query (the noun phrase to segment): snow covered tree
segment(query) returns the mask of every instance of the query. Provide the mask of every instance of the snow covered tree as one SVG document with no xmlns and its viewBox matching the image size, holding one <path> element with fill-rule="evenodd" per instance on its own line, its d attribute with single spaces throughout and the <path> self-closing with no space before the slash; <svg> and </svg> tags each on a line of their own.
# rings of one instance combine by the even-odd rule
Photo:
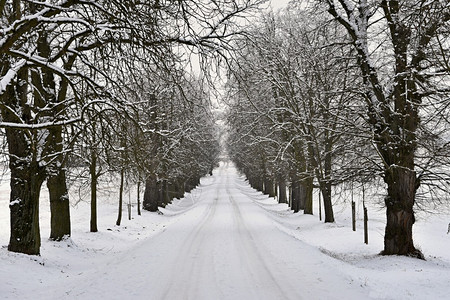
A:
<svg viewBox="0 0 450 300">
<path fill-rule="evenodd" d="M 231 86 L 232 98 L 237 98 L 233 104 L 238 107 L 233 115 L 242 111 L 254 113 L 252 133 L 256 133 L 255 128 L 262 134 L 258 137 L 265 141 L 264 150 L 268 150 L 268 140 L 272 141 L 272 156 L 278 159 L 273 161 L 274 170 L 283 170 L 291 185 L 291 207 L 296 212 L 303 208 L 305 213 L 312 213 L 313 178 L 317 179 L 325 204 L 326 222 L 334 222 L 331 194 L 333 185 L 343 182 L 349 178 L 351 162 L 345 167 L 341 162 L 346 154 L 356 144 L 356 125 L 361 122 L 354 98 L 356 94 L 352 91 L 357 82 L 346 58 L 351 49 L 339 40 L 340 34 L 335 25 L 320 21 L 320 16 L 293 7 L 276 15 L 272 14 L 264 15 L 262 23 L 255 28 L 247 41 L 242 42 L 242 52 L 238 55 Z M 266 118 L 266 124 L 254 121 Z M 242 128 L 242 124 L 236 122 L 235 126 Z M 241 105 L 245 101 L 250 103 L 245 106 Z"/>
<path fill-rule="evenodd" d="M 413 244 L 412 228 L 415 221 L 414 208 L 416 193 L 422 181 L 417 156 L 418 152 L 424 150 L 418 147 L 421 126 L 425 124 L 421 120 L 422 105 L 431 99 L 448 102 L 444 93 L 449 91 L 448 80 L 450 69 L 447 64 L 449 45 L 448 29 L 450 18 L 450 4 L 446 1 L 404 1 L 384 0 L 380 1 L 362 0 L 327 0 L 322 2 L 332 17 L 344 27 L 356 51 L 355 57 L 361 73 L 365 90 L 361 95 L 365 101 L 366 112 L 373 134 L 373 141 L 385 168 L 383 177 L 387 187 L 387 195 L 385 199 L 387 222 L 385 233 L 383 255 L 407 255 L 424 258 L 422 254 Z"/>
<path fill-rule="evenodd" d="M 60 142 L 63 129 L 84 119 L 86 109 L 99 101 L 121 108 L 126 100 L 123 96 L 120 77 L 130 77 L 128 66 L 136 65 L 137 60 L 141 63 L 135 72 L 150 62 L 166 63 L 166 50 L 183 45 L 216 52 L 226 47 L 227 41 L 234 29 L 231 20 L 242 15 L 258 1 L 209 1 L 203 4 L 192 1 L 172 1 L 124 2 L 112 0 L 96 1 L 69 0 L 38 2 L 27 0 L 8 0 L 0 2 L 0 16 L 2 40 L 0 44 L 1 75 L 0 90 L 2 121 L 0 125 L 5 128 L 9 147 L 11 178 L 11 236 L 9 250 L 31 254 L 39 254 L 40 241 L 38 215 L 39 192 L 43 181 L 47 179 L 51 195 L 52 215 L 52 238 L 58 240 L 70 234 L 70 225 L 67 194 L 64 187 L 64 155 L 68 148 Z"/>
<path fill-rule="evenodd" d="M 203 82 L 193 79 L 189 79 L 186 75 L 181 77 L 178 84 L 167 89 L 163 86 L 151 93 L 151 97 L 148 122 L 149 146 L 152 152 L 151 158 L 144 164 L 146 180 L 143 208 L 155 212 L 159 206 L 164 206 L 175 197 L 179 198 L 183 196 L 184 192 L 188 192 L 198 185 L 201 177 L 209 173 L 216 164 L 218 156 L 218 147 L 214 130 L 214 121 L 211 115 L 209 104 L 209 96 L 202 87 Z"/>
</svg>

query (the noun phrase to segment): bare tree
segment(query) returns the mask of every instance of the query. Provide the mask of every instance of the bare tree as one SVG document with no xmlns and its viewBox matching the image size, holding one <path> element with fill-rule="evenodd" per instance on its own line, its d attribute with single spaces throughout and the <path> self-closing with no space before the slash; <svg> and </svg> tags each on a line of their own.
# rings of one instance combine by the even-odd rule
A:
<svg viewBox="0 0 450 300">
<path fill-rule="evenodd" d="M 447 65 L 438 64 L 435 53 L 443 59 L 448 52 L 448 27 L 450 19 L 450 5 L 445 1 L 378 1 L 360 0 L 356 1 L 329 0 L 320 2 L 325 4 L 329 12 L 346 30 L 356 51 L 357 64 L 359 65 L 365 89 L 363 94 L 367 115 L 373 134 L 373 141 L 384 166 L 383 178 L 387 185 L 387 195 L 385 199 L 387 222 L 385 234 L 383 255 L 408 255 L 423 258 L 422 253 L 414 247 L 412 229 L 415 219 L 413 210 L 416 198 L 416 192 L 421 183 L 421 176 L 417 174 L 418 129 L 421 125 L 421 105 L 430 94 L 445 101 L 441 92 L 449 88 L 442 79 L 447 78 L 450 70 Z M 380 48 L 384 50 L 382 64 L 378 61 Z M 442 86 L 436 86 L 439 81 Z"/>
<path fill-rule="evenodd" d="M 86 110 L 96 102 L 110 103 L 110 107 L 126 108 L 121 78 L 130 76 L 130 67 L 143 68 L 146 64 L 169 63 L 174 49 L 183 46 L 209 50 L 226 48 L 228 38 L 233 32 L 232 20 L 245 14 L 257 2 L 239 1 L 212 1 L 201 5 L 195 1 L 128 3 L 112 0 L 98 2 L 71 0 L 40 2 L 25 0 L 12 0 L 0 2 L 0 16 L 2 39 L 0 46 L 1 71 L 0 92 L 2 120 L 0 126 L 5 127 L 9 148 L 11 175 L 11 236 L 9 250 L 38 255 L 40 242 L 38 218 L 39 191 L 44 180 L 48 178 L 52 209 L 52 238 L 58 240 L 70 233 L 67 193 L 63 189 L 54 188 L 64 181 L 64 154 L 68 148 L 60 145 L 60 136 L 63 128 L 87 118 Z M 59 88 L 58 93 L 53 87 Z"/>
<path fill-rule="evenodd" d="M 264 150 L 273 156 L 271 169 L 277 170 L 281 168 L 290 180 L 291 188 L 291 207 L 296 213 L 302 208 L 305 213 L 312 214 L 312 195 L 314 179 L 318 182 L 325 204 L 325 222 L 334 222 L 332 203 L 332 186 L 345 181 L 354 173 L 351 162 L 345 165 L 341 162 L 358 140 L 356 126 L 362 122 L 359 111 L 354 110 L 356 93 L 352 91 L 358 82 L 347 58 L 351 49 L 339 40 L 342 35 L 334 24 L 322 21 L 320 15 L 310 13 L 301 8 L 291 7 L 277 15 L 271 14 L 263 15 L 263 20 L 242 43 L 242 50 L 237 59 L 232 79 L 231 89 L 237 114 L 242 111 L 256 115 L 248 121 L 252 129 L 235 134 L 241 138 L 233 137 L 243 143 L 248 143 L 249 139 L 242 139 L 243 134 L 256 135 L 255 139 L 264 142 Z M 243 123 L 232 123 L 240 128 L 247 122 L 243 116 Z M 243 106 L 244 100 L 249 103 Z M 256 147 L 250 144 L 246 147 Z M 265 119 L 265 123 L 259 121 Z M 270 142 L 273 148 L 269 148 Z"/>
</svg>

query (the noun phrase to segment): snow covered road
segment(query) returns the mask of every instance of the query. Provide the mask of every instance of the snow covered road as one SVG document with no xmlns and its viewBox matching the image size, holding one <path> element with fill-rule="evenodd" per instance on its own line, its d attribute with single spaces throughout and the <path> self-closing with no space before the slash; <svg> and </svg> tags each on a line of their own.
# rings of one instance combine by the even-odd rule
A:
<svg viewBox="0 0 450 300">
<path fill-rule="evenodd" d="M 360 299 L 365 297 L 363 291 L 358 285 L 352 286 L 352 280 L 339 272 L 339 264 L 335 264 L 330 257 L 279 230 L 267 212 L 256 203 L 252 197 L 253 191 L 237 173 L 233 165 L 224 163 L 206 183 L 202 185 L 199 200 L 192 208 L 180 214 L 177 221 L 167 226 L 165 230 L 153 237 L 143 241 L 136 247 L 114 259 L 100 269 L 82 275 L 61 290 L 61 297 L 73 299 L 99 299 L 107 295 L 114 299 L 326 299 L 336 299 L 344 297 L 348 299 Z"/>
<path fill-rule="evenodd" d="M 222 163 L 213 175 L 203 178 L 199 187 L 161 210 L 164 215 L 144 211 L 142 215 L 123 220 L 121 226 L 114 226 L 117 210 L 117 190 L 114 183 L 110 186 L 103 184 L 99 212 L 99 233 L 89 233 L 89 201 L 82 201 L 72 207 L 73 238 L 59 242 L 54 242 L 44 238 L 49 235 L 50 209 L 46 191 L 42 191 L 41 212 L 42 246 L 41 256 L 30 256 L 7 251 L 9 236 L 9 183 L 6 179 L 0 186 L 0 291 L 0 299 L 28 300 L 45 299 L 148 299 L 152 300 L 167 299 L 231 299 L 236 300 L 277 299 L 447 299 L 450 292 L 450 235 L 446 234 L 450 215 L 433 215 L 431 219 L 420 222 L 416 228 L 416 239 L 427 254 L 427 261 L 403 257 L 378 256 L 383 244 L 384 213 L 371 209 L 370 238 L 369 246 L 362 243 L 362 225 L 353 233 L 346 203 L 337 206 L 338 222 L 324 225 L 314 216 L 293 213 L 288 207 L 250 188 L 231 163 Z M 136 194 L 127 197 L 135 200 Z"/>
</svg>

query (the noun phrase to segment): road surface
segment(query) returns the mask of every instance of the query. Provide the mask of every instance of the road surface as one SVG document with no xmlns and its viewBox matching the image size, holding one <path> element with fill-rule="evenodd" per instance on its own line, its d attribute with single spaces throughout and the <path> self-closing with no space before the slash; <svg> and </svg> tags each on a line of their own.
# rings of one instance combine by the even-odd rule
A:
<svg viewBox="0 0 450 300">
<path fill-rule="evenodd" d="M 362 299 L 364 295 L 358 286 L 354 287 L 350 279 L 339 272 L 339 264 L 333 264 L 333 259 L 325 255 L 315 248 L 310 246 L 280 230 L 267 211 L 255 202 L 255 193 L 238 173 L 231 163 L 223 163 L 201 187 L 201 193 L 197 203 L 179 216 L 177 221 L 167 226 L 164 231 L 142 242 L 128 252 L 120 255 L 101 268 L 82 275 L 69 286 L 65 287 L 63 298 L 72 299 L 105 299 L 104 295 L 110 295 L 108 299 L 288 299 L 343 299 Z"/>
</svg>

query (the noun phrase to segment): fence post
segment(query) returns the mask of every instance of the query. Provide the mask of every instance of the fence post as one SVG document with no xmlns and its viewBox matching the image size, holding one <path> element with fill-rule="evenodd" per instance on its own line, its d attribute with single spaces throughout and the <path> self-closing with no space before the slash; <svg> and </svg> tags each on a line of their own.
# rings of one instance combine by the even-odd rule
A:
<svg viewBox="0 0 450 300">
<path fill-rule="evenodd" d="M 367 244 L 368 244 L 368 218 L 367 207 L 364 206 L 364 243 Z"/>
<path fill-rule="evenodd" d="M 352 199 L 352 227 L 353 231 L 356 231 L 356 214 L 355 203 Z"/>
<path fill-rule="evenodd" d="M 131 194 L 130 196 L 131 192 L 131 190 L 130 188 L 128 195 L 129 193 L 128 205 L 127 203 L 128 213 L 128 219 L 131 220 Z"/>
<path fill-rule="evenodd" d="M 141 215 L 140 202 L 140 180 L 138 180 L 137 187 L 137 211 L 138 215 Z"/>
<path fill-rule="evenodd" d="M 319 220 L 322 221 L 322 216 L 321 201 L 321 192 L 319 188 Z"/>
</svg>

